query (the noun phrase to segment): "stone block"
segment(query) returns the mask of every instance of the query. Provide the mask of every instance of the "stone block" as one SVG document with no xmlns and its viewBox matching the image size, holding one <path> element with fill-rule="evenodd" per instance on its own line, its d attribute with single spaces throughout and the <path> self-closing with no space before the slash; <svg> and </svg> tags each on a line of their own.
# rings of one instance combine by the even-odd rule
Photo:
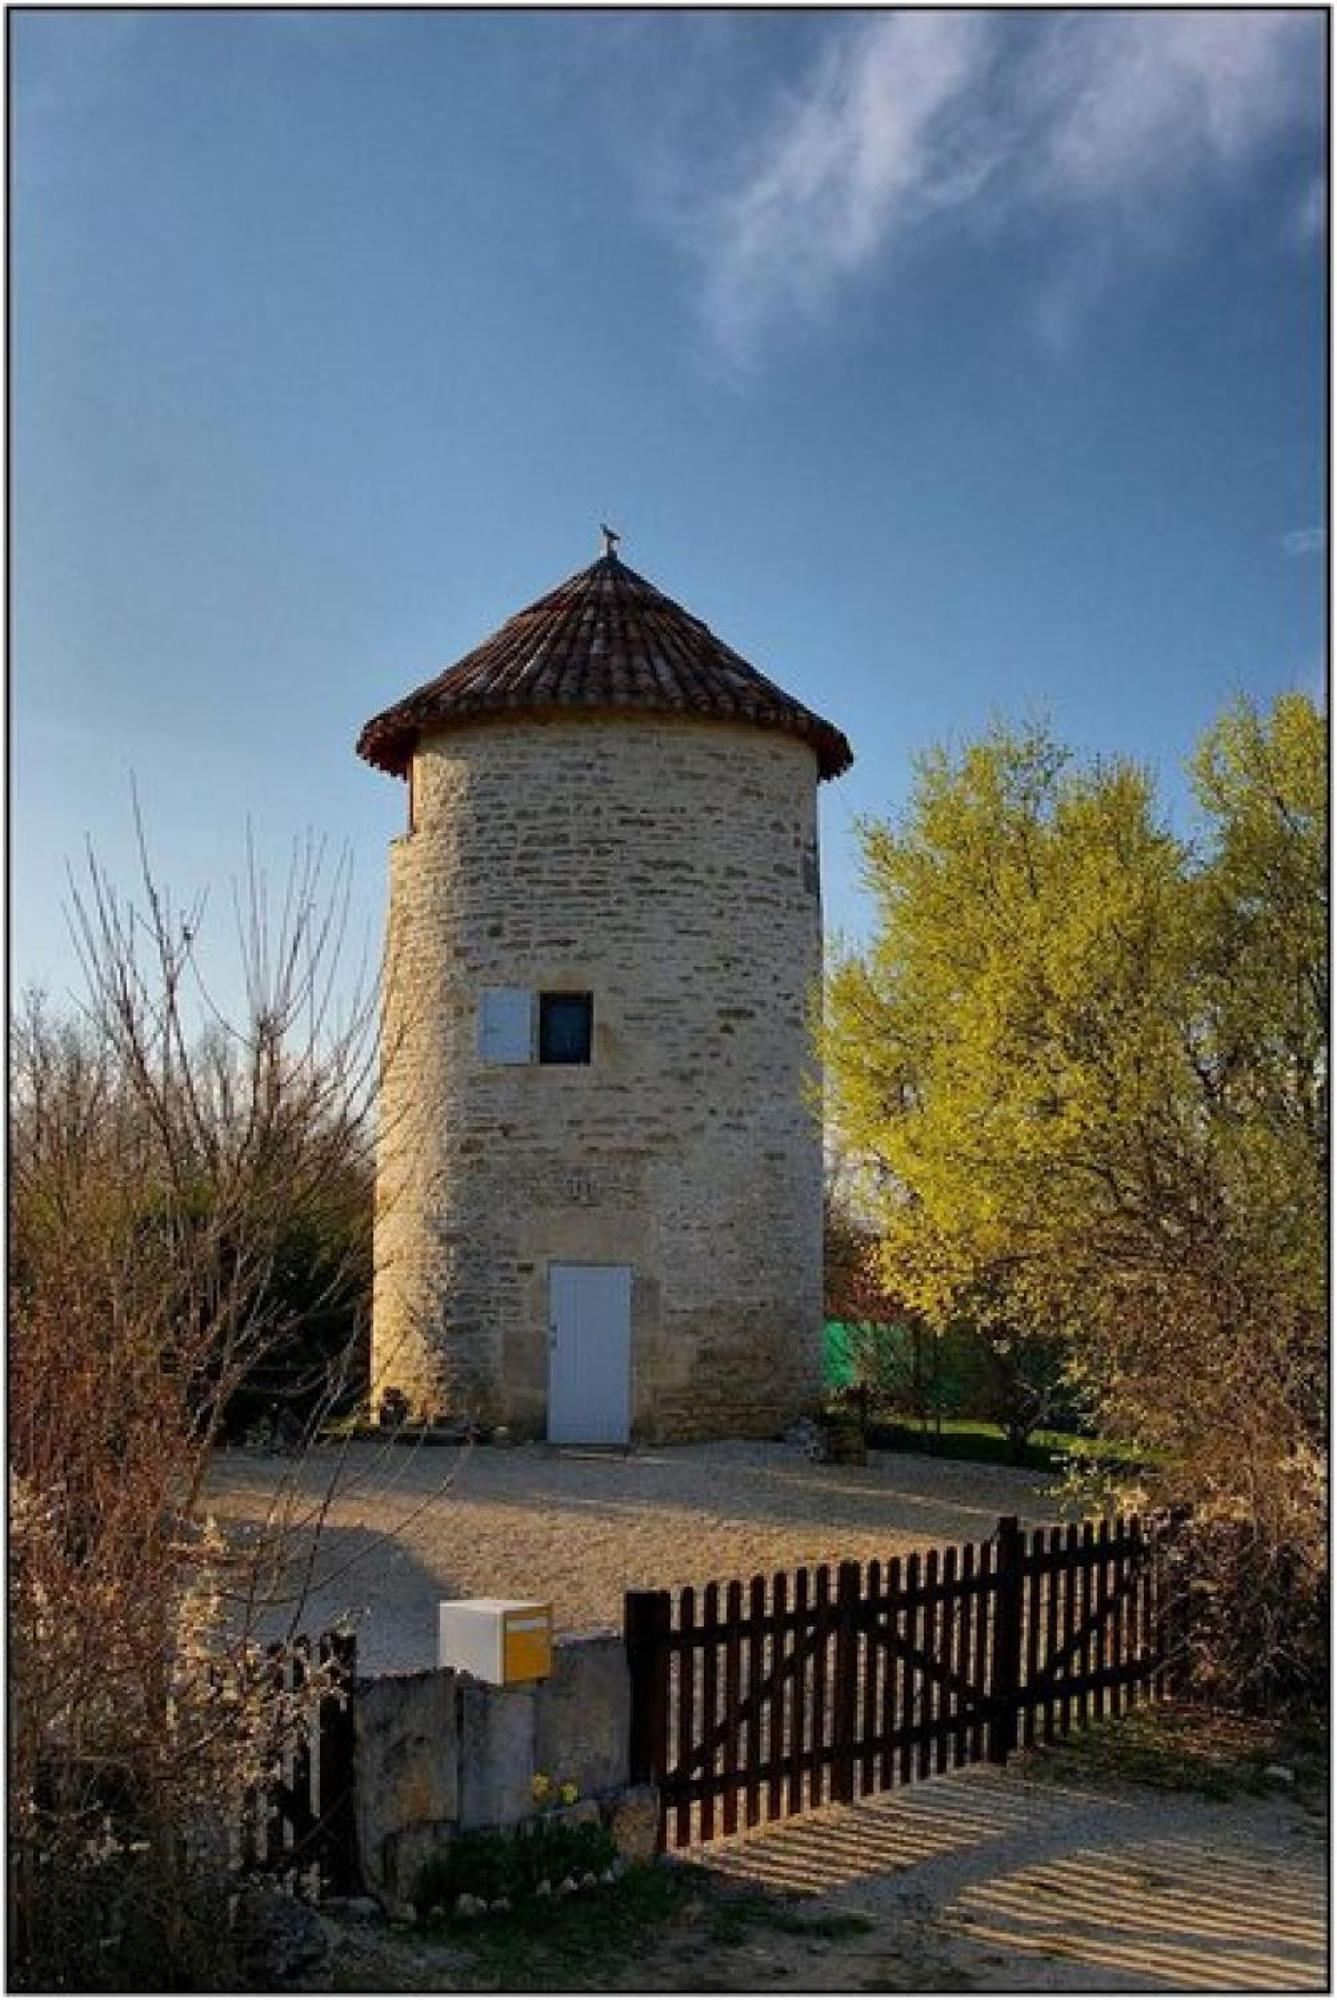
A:
<svg viewBox="0 0 1337 2000">
<path fill-rule="evenodd" d="M 426 1914 L 419 1906 L 418 1885 L 421 1873 L 426 1864 L 444 1853 L 457 1829 L 452 1821 L 415 1822 L 386 1837 L 382 1849 L 382 1871 L 381 1898 L 390 1914 L 396 1916 Z"/>
<path fill-rule="evenodd" d="M 657 1854 L 660 1811 L 659 1793 L 654 1785 L 627 1786 L 621 1793 L 605 1803 L 605 1821 L 621 1860 L 629 1864 L 650 1863 Z"/>
<path fill-rule="evenodd" d="M 459 1748 L 456 1675 L 447 1669 L 407 1675 L 386 1675 L 358 1683 L 354 1705 L 357 1835 L 364 1880 L 373 1894 L 396 1893 L 390 1881 L 395 1846 L 407 1828 L 438 1826 L 456 1820 L 459 1808 Z"/>
<path fill-rule="evenodd" d="M 534 1812 L 532 1784 L 535 1769 L 535 1720 L 536 1692 L 534 1686 L 496 1687 L 464 1675 L 460 1677 L 460 1765 L 459 1818 L 462 1828 L 511 1826 Z"/>
<path fill-rule="evenodd" d="M 595 1635 L 558 1641 L 554 1647 L 554 1671 L 550 1678 L 536 1686 L 535 1767 L 561 1781 L 575 1782 L 582 1796 L 614 1790 L 627 1784 L 631 1695 L 624 1642 L 619 1635 Z"/>
</svg>

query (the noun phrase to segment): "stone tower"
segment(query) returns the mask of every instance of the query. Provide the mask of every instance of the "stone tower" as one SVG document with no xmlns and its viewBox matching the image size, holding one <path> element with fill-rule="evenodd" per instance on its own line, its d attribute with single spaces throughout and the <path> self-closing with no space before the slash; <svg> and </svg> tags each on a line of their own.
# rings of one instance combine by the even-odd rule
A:
<svg viewBox="0 0 1337 2000">
<path fill-rule="evenodd" d="M 768 1434 L 819 1397 L 822 1314 L 821 1143 L 810 1099 L 810 1010 L 822 960 L 815 787 L 852 762 L 845 736 L 783 692 L 617 557 L 610 534 L 608 554 L 517 615 L 457 664 L 366 724 L 357 748 L 375 766 L 409 781 L 409 829 L 392 847 L 377 1192 L 372 1399 L 398 1389 L 416 1417 L 458 1416 L 568 1442 Z"/>
</svg>

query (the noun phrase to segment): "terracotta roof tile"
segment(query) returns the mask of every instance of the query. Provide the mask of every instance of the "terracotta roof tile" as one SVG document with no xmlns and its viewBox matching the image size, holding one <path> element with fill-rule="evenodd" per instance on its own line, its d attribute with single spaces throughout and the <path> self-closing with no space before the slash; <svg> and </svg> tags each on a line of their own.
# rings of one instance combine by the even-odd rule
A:
<svg viewBox="0 0 1337 2000">
<path fill-rule="evenodd" d="M 822 778 L 836 776 L 853 762 L 848 741 L 837 728 L 800 704 L 724 644 L 701 622 L 610 553 L 508 620 L 495 634 L 447 670 L 368 722 L 359 736 L 358 751 L 367 761 L 395 775 L 404 775 L 419 735 L 488 714 L 585 708 L 678 712 L 748 721 L 800 737 L 815 749 Z"/>
</svg>

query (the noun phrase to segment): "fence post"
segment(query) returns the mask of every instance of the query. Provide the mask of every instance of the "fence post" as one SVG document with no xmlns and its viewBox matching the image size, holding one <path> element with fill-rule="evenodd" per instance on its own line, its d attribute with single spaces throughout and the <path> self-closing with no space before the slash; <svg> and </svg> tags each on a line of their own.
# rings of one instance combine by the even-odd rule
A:
<svg viewBox="0 0 1337 2000">
<path fill-rule="evenodd" d="M 657 1783 L 663 1778 L 667 1759 L 669 1672 L 670 1593 L 666 1591 L 628 1591 L 624 1597 L 624 1635 L 631 1686 L 629 1773 L 632 1784 Z"/>
<path fill-rule="evenodd" d="M 855 1795 L 855 1739 L 857 1726 L 859 1609 L 861 1598 L 861 1564 L 849 1559 L 839 1564 L 836 1601 L 837 1621 L 832 1700 L 833 1746 L 831 1796 L 834 1803 L 852 1803 Z"/>
<path fill-rule="evenodd" d="M 351 1633 L 327 1632 L 319 1642 L 319 1659 L 334 1666 L 335 1689 L 320 1701 L 318 1711 L 318 1811 L 324 1875 L 331 1893 L 354 1894 L 359 1886 L 355 1797 L 355 1727 L 353 1709 L 357 1641 Z"/>
<path fill-rule="evenodd" d="M 994 1633 L 989 1694 L 990 1719 L 988 1760 L 1002 1766 L 1017 1745 L 1024 1578 L 1023 1574 L 1024 1540 L 1017 1516 L 1001 1517 L 997 1529 L 998 1560 Z"/>
</svg>

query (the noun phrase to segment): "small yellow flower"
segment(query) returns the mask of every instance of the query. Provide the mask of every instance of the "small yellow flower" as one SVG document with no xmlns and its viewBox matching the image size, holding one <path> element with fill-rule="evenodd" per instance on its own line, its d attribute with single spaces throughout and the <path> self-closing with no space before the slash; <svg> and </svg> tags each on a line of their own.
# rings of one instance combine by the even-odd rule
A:
<svg viewBox="0 0 1337 2000">
<path fill-rule="evenodd" d="M 537 1803 L 543 1803 L 550 1795 L 552 1791 L 552 1780 L 546 1773 L 536 1773 L 532 1781 L 532 1795 Z"/>
<path fill-rule="evenodd" d="M 561 1800 L 564 1805 L 570 1806 L 575 1804 L 579 1796 L 578 1787 L 574 1782 L 568 1781 L 561 1786 L 560 1793 Z"/>
</svg>

